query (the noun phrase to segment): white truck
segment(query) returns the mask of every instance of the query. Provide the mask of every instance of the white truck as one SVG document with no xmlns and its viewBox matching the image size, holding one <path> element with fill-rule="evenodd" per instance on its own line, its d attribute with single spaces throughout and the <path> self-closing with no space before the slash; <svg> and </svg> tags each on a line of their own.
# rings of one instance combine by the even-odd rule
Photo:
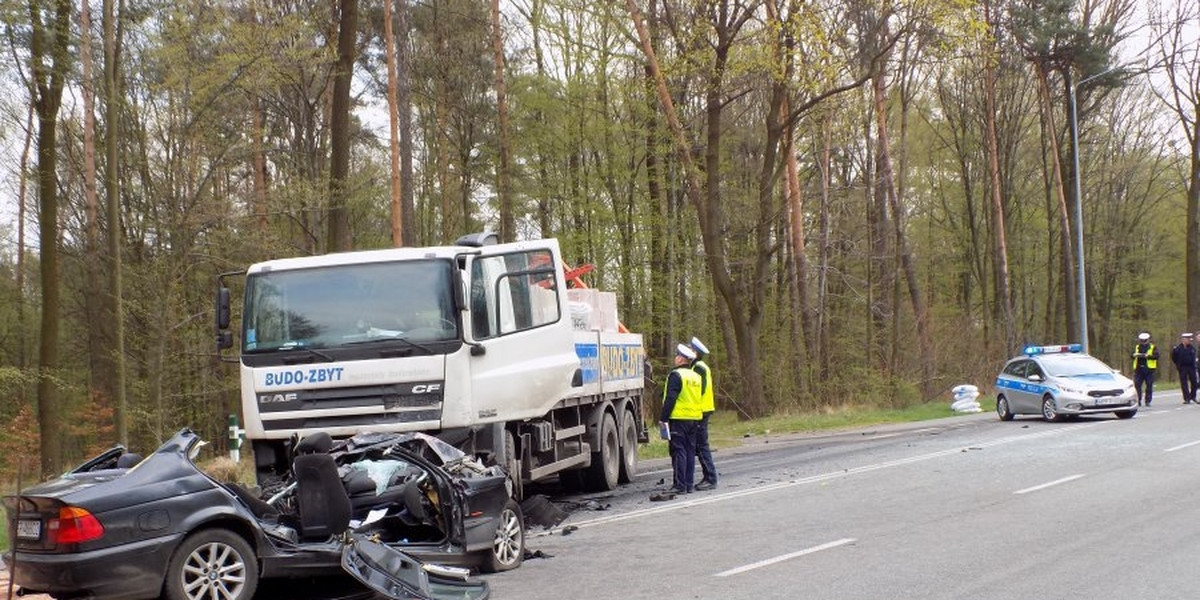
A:
<svg viewBox="0 0 1200 600">
<path fill-rule="evenodd" d="M 492 233 L 466 235 L 450 246 L 374 250 L 272 260 L 251 266 L 246 272 L 239 359 L 242 412 L 260 483 L 285 473 L 295 437 L 322 430 L 336 437 L 371 431 L 432 433 L 468 452 L 508 468 L 520 499 L 524 483 L 558 475 L 565 486 L 605 491 L 632 479 L 637 470 L 637 445 L 648 440 L 642 405 L 646 364 L 642 338 L 617 326 L 615 302 L 596 302 L 596 290 L 572 289 L 556 239 L 498 244 Z M 219 349 L 232 348 L 230 290 L 220 276 L 216 308 Z"/>
</svg>

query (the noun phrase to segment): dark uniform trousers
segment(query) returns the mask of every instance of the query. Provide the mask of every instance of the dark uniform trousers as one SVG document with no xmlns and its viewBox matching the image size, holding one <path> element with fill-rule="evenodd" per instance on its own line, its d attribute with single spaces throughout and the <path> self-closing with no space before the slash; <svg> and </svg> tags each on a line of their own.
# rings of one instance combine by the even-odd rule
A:
<svg viewBox="0 0 1200 600">
<path fill-rule="evenodd" d="M 1196 401 L 1197 385 L 1197 371 L 1195 367 L 1189 368 L 1179 369 L 1181 390 L 1184 402 L 1192 402 Z"/>
<path fill-rule="evenodd" d="M 710 445 L 709 446 L 708 425 L 712 412 L 705 412 L 697 428 L 696 444 L 697 456 L 699 460 L 701 468 L 703 480 L 715 485 L 718 481 L 718 477 L 715 466 Z"/>
<path fill-rule="evenodd" d="M 671 437 L 669 443 L 672 461 L 674 486 L 676 492 L 689 493 L 693 491 L 695 483 L 695 472 L 696 436 L 700 421 L 696 420 L 681 420 L 671 419 L 669 423 Z"/>
</svg>

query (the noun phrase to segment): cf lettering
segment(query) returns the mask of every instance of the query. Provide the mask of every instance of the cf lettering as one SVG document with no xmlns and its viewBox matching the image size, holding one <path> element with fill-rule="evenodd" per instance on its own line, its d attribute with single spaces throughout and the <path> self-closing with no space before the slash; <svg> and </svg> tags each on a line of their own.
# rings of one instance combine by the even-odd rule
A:
<svg viewBox="0 0 1200 600">
<path fill-rule="evenodd" d="M 432 393 L 440 390 L 440 384 L 422 384 L 414 385 L 412 389 L 412 393 L 417 394 Z"/>
</svg>

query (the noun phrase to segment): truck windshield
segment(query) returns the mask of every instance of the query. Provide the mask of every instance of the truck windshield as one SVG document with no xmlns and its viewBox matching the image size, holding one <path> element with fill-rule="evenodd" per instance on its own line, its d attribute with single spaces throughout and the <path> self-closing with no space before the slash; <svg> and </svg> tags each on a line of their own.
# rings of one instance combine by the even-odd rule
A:
<svg viewBox="0 0 1200 600">
<path fill-rule="evenodd" d="M 243 317 L 243 351 L 248 353 L 298 349 L 334 348 L 384 340 L 403 340 L 411 345 L 457 339 L 459 334 L 452 294 L 453 270 L 449 260 L 420 260 L 344 265 L 284 271 L 270 271 L 252 274 L 247 279 L 245 310 Z"/>
</svg>

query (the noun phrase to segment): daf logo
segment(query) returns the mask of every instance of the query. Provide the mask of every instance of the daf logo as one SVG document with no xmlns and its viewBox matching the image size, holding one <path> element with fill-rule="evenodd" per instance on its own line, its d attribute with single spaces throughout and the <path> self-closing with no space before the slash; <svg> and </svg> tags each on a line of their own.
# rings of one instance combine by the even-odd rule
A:
<svg viewBox="0 0 1200 600">
<path fill-rule="evenodd" d="M 285 403 L 294 401 L 298 398 L 297 393 L 293 392 L 292 393 L 270 394 L 264 394 L 259 396 L 258 400 L 260 404 L 264 404 Z"/>
<path fill-rule="evenodd" d="M 412 389 L 412 393 L 417 394 L 433 393 L 439 391 L 441 386 L 438 382 L 431 384 L 422 384 L 414 385 Z"/>
</svg>

